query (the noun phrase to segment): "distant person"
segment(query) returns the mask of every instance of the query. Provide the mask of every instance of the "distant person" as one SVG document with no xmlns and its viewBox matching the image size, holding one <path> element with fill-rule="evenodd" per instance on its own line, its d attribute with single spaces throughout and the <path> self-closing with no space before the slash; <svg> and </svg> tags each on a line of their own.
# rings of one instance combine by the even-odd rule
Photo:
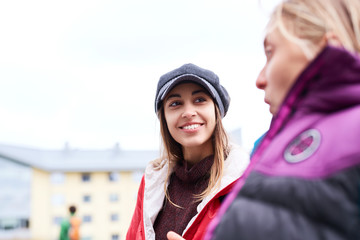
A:
<svg viewBox="0 0 360 240">
<path fill-rule="evenodd" d="M 81 220 L 75 215 L 76 211 L 76 207 L 74 206 L 70 206 L 69 209 L 70 216 L 62 221 L 61 225 L 60 236 L 60 240 L 80 240 L 80 229 Z"/>
<path fill-rule="evenodd" d="M 220 84 L 218 76 L 211 71 L 204 69 L 192 64 L 186 64 L 161 76 L 157 86 L 155 102 L 155 110 L 160 121 L 160 127 L 163 145 L 163 152 L 162 157 L 150 163 L 146 169 L 140 185 L 136 207 L 127 235 L 126 239 L 133 240 L 167 239 L 166 235 L 171 230 L 188 239 L 202 239 L 203 235 L 208 224 L 218 211 L 222 200 L 231 189 L 236 179 L 240 177 L 250 161 L 248 154 L 238 146 L 228 143 L 228 136 L 223 126 L 222 121 L 228 110 L 230 98 L 225 88 Z"/>
<path fill-rule="evenodd" d="M 249 240 L 261 240 L 265 239 L 284 240 L 296 239 L 309 240 L 351 240 L 360 239 L 360 60 L 360 0 L 287 0 L 280 3 L 275 9 L 267 26 L 264 44 L 264 49 L 267 60 L 256 82 L 258 88 L 264 90 L 266 102 L 269 106 L 273 117 L 270 128 L 257 146 L 248 169 L 225 200 L 215 220 L 211 223 L 205 239 L 222 240 L 234 239 Z"/>
</svg>

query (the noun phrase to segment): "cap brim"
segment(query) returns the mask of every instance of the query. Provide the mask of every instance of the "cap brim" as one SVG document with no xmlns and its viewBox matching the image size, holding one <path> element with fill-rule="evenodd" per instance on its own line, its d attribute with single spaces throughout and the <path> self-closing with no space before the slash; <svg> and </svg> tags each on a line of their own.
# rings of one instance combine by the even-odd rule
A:
<svg viewBox="0 0 360 240">
<path fill-rule="evenodd" d="M 158 111 L 160 107 L 160 103 L 164 100 L 167 95 L 174 87 L 182 82 L 186 81 L 190 81 L 198 84 L 205 88 L 216 102 L 220 109 L 220 111 L 223 116 L 224 110 L 224 106 L 223 108 L 222 102 L 219 95 L 217 93 L 216 89 L 205 79 L 193 74 L 184 74 L 172 79 L 165 84 L 164 85 L 159 91 L 158 98 L 157 96 L 156 103 L 156 107 L 157 107 L 156 111 Z"/>
</svg>

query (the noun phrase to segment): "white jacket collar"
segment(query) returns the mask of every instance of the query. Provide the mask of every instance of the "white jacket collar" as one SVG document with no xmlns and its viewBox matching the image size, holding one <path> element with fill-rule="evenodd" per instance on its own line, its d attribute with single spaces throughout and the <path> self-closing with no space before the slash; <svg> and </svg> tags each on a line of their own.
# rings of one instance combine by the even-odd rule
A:
<svg viewBox="0 0 360 240">
<path fill-rule="evenodd" d="M 145 235 L 146 239 L 155 239 L 155 234 L 153 225 L 157 216 L 163 205 L 163 202 L 165 197 L 164 186 L 169 166 L 167 162 L 160 170 L 154 170 L 152 163 L 149 163 L 145 171 L 145 184 L 143 206 L 144 211 L 143 214 Z M 221 180 L 219 188 L 214 191 L 202 200 L 197 207 L 197 213 L 189 222 L 183 233 L 185 233 L 195 220 L 200 212 L 213 197 L 230 184 L 241 176 L 249 163 L 249 156 L 243 149 L 238 146 L 232 145 L 231 150 L 224 164 L 224 170 L 223 177 Z M 167 188 L 168 183 L 167 181 L 166 186 Z"/>
</svg>

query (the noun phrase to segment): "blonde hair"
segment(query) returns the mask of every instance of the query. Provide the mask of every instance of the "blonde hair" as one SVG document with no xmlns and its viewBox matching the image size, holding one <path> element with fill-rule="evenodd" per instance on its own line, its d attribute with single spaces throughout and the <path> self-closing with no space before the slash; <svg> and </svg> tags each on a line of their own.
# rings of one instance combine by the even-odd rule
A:
<svg viewBox="0 0 360 240">
<path fill-rule="evenodd" d="M 229 151 L 228 136 L 226 132 L 222 123 L 220 111 L 217 105 L 215 103 L 215 112 L 216 122 L 214 131 L 212 135 L 212 139 L 214 151 L 214 162 L 210 170 L 210 175 L 209 182 L 207 188 L 203 192 L 199 194 L 194 196 L 196 200 L 200 201 L 210 194 L 210 193 L 220 185 L 220 180 L 223 176 L 223 172 L 224 162 L 228 155 Z M 167 189 L 167 183 L 171 174 L 171 167 L 183 159 L 182 146 L 177 142 L 174 139 L 171 135 L 168 129 L 165 117 L 164 109 L 162 105 L 158 112 L 158 116 L 160 121 L 160 129 L 162 140 L 162 156 L 158 159 L 153 162 L 154 169 L 161 169 L 165 164 L 167 162 L 169 166 L 164 187 L 165 195 L 169 202 L 178 207 L 182 207 L 173 203 L 170 199 Z"/>
<path fill-rule="evenodd" d="M 268 33 L 277 28 L 286 37 L 296 43 L 301 47 L 308 58 L 312 58 L 316 53 L 317 45 L 324 37 L 327 33 L 333 33 L 341 43 L 344 48 L 351 52 L 356 53 L 360 52 L 360 0 L 285 0 L 276 7 L 271 16 L 268 25 L 266 29 Z"/>
</svg>

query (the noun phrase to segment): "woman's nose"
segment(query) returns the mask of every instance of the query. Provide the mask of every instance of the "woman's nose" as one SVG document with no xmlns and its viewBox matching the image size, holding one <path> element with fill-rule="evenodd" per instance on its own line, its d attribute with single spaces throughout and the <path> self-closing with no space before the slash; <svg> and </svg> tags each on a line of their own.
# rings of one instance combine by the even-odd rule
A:
<svg viewBox="0 0 360 240">
<path fill-rule="evenodd" d="M 183 118 L 190 118 L 196 115 L 196 111 L 194 107 L 189 104 L 190 105 L 186 105 L 184 108 L 184 111 L 182 115 Z"/>
<path fill-rule="evenodd" d="M 256 83 L 256 87 L 263 90 L 266 86 L 267 82 L 265 76 L 265 66 L 260 72 L 257 78 Z"/>
</svg>

